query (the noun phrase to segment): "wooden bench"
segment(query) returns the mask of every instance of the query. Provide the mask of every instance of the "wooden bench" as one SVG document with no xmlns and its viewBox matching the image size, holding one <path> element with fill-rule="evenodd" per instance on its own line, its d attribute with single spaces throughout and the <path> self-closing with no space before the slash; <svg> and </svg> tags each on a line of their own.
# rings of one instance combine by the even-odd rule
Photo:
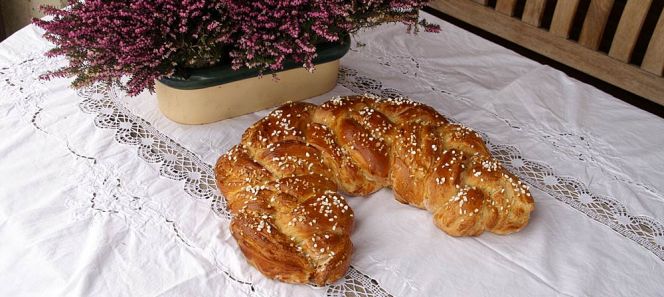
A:
<svg viewBox="0 0 664 297">
<path fill-rule="evenodd" d="M 0 41 L 4 40 L 6 36 L 5 36 L 4 21 L 2 12 L 2 8 L 0 5 Z"/>
<path fill-rule="evenodd" d="M 654 5 L 656 0 L 494 0 L 432 0 L 429 6 L 446 14 L 572 67 L 664 106 L 664 12 L 660 6 Z M 643 50 L 642 59 L 633 60 L 637 42 L 644 43 L 648 45 Z M 646 18 L 656 19 L 652 33 L 643 31 Z M 606 30 L 611 21 L 609 16 L 613 16 L 615 24 L 610 32 Z M 608 48 L 600 49 L 603 43 L 609 44 Z M 622 11 L 616 10 L 618 6 Z"/>
</svg>

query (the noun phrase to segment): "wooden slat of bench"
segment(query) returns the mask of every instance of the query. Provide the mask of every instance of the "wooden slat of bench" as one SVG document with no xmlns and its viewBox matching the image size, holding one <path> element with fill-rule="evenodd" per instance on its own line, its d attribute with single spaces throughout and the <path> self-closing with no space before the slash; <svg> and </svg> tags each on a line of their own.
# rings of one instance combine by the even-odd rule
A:
<svg viewBox="0 0 664 297">
<path fill-rule="evenodd" d="M 574 18 L 576 14 L 580 0 L 558 0 L 555 9 L 550 30 L 551 33 L 559 37 L 568 38 L 573 24 Z"/>
<path fill-rule="evenodd" d="M 532 25 L 536 27 L 540 27 L 541 25 L 546 5 L 546 0 L 527 0 L 524 8 L 524 12 L 522 17 L 522 21 L 528 24 Z"/>
<path fill-rule="evenodd" d="M 660 76 L 664 75 L 664 11 L 662 11 L 655 29 L 652 36 L 647 50 L 642 63 L 642 68 L 647 71 Z"/>
<path fill-rule="evenodd" d="M 652 2 L 652 0 L 628 0 L 621 16 L 609 53 L 610 56 L 623 62 L 628 63 L 631 58 L 640 33 Z"/>
<path fill-rule="evenodd" d="M 495 12 L 492 8 L 479 5 L 468 0 L 433 0 L 429 5 L 436 9 L 476 27 L 494 34 L 584 72 L 624 89 L 651 100 L 664 106 L 664 78 L 645 71 L 637 67 L 613 59 L 602 53 L 588 49 L 574 42 L 560 38 L 542 29 L 534 27 L 518 20 Z"/>
<path fill-rule="evenodd" d="M 488 4 L 488 0 L 471 0 L 475 2 L 483 5 L 487 5 Z"/>
<path fill-rule="evenodd" d="M 4 21 L 2 15 L 3 15 L 2 10 L 1 4 L 0 6 L 0 41 L 3 41 L 5 38 Z"/>
<path fill-rule="evenodd" d="M 607 22 L 612 8 L 614 4 L 614 0 L 592 0 L 585 18 L 579 39 L 579 43 L 583 46 L 595 50 L 599 48 Z"/>
<path fill-rule="evenodd" d="M 516 0 L 497 0 L 496 7 L 496 11 L 497 11 L 504 14 L 509 16 L 513 16 L 515 7 L 517 2 Z"/>
</svg>

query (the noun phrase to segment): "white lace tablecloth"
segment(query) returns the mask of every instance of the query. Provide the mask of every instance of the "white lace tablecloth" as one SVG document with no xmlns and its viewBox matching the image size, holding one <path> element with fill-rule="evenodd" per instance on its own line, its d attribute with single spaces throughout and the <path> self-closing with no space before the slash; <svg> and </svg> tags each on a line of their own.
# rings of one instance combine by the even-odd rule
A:
<svg viewBox="0 0 664 297">
<path fill-rule="evenodd" d="M 240 140 L 241 133 L 252 123 L 269 112 L 265 111 L 209 125 L 184 127 L 162 117 L 151 94 L 130 98 L 118 91 L 96 87 L 78 91 L 68 88 L 69 80 L 40 81 L 37 76 L 64 63 L 41 56 L 49 46 L 34 27 L 29 26 L 0 44 L 0 296 L 563 296 L 663 296 L 664 288 L 664 120 L 626 104 L 598 90 L 444 22 L 440 22 L 442 34 L 406 35 L 402 26 L 391 25 L 361 33 L 342 63 L 339 85 L 330 93 L 310 101 L 319 103 L 335 95 L 366 92 L 386 96 L 406 96 L 431 105 L 440 112 L 483 133 L 496 157 L 531 186 L 537 206 L 527 229 L 507 237 L 487 234 L 474 238 L 450 238 L 433 225 L 430 213 L 397 203 L 388 189 L 366 198 L 349 198 L 356 215 L 352 268 L 343 280 L 326 287 L 288 285 L 267 279 L 247 264 L 228 230 L 228 213 L 213 180 L 212 166 L 218 156 Z"/>
</svg>

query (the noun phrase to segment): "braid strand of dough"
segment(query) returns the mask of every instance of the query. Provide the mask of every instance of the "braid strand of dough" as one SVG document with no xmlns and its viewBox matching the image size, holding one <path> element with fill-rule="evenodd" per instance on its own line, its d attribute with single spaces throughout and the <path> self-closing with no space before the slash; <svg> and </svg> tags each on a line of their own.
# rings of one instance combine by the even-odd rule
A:
<svg viewBox="0 0 664 297">
<path fill-rule="evenodd" d="M 384 187 L 392 187 L 397 201 L 430 211 L 437 227 L 452 236 L 475 236 L 487 231 L 498 234 L 515 233 L 527 225 L 534 203 L 527 186 L 493 159 L 480 136 L 475 132 L 458 124 L 450 123 L 433 109 L 425 105 L 403 99 L 383 99 L 366 95 L 336 98 L 319 106 L 306 103 L 289 103 L 279 108 L 250 127 L 243 135 L 241 143 L 219 158 L 215 168 L 217 183 L 227 200 L 232 214 L 231 231 L 249 262 L 268 277 L 291 283 L 329 284 L 341 278 L 348 269 L 352 250 L 350 236 L 353 226 L 353 213 L 339 192 L 354 196 L 365 196 Z"/>
</svg>

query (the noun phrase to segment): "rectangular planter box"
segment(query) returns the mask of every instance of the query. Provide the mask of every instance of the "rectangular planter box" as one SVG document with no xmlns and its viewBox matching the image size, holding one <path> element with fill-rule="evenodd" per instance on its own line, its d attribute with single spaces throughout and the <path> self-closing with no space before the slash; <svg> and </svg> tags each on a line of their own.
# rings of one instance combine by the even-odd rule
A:
<svg viewBox="0 0 664 297">
<path fill-rule="evenodd" d="M 165 116 L 174 121 L 183 124 L 206 124 L 268 108 L 280 105 L 288 101 L 298 101 L 324 94 L 334 88 L 337 81 L 339 66 L 339 59 L 316 66 L 316 70 L 312 74 L 303 68 L 298 68 L 279 72 L 277 81 L 270 75 L 245 79 L 204 88 L 188 90 L 175 88 L 158 81 L 156 83 L 156 91 L 159 108 Z"/>
<path fill-rule="evenodd" d="M 340 42 L 320 44 L 316 47 L 315 70 L 312 74 L 302 67 L 301 63 L 290 61 L 284 63 L 284 70 L 277 73 L 277 80 L 270 74 L 261 75 L 256 69 L 244 69 L 234 70 L 228 65 L 222 65 L 201 69 L 191 69 L 187 78 L 162 78 L 156 82 L 156 91 L 159 108 L 165 116 L 176 122 L 184 124 L 206 124 L 253 112 L 282 104 L 288 101 L 298 101 L 323 94 L 333 89 L 336 85 L 341 57 L 347 53 L 350 47 L 350 36 L 346 35 Z"/>
</svg>

